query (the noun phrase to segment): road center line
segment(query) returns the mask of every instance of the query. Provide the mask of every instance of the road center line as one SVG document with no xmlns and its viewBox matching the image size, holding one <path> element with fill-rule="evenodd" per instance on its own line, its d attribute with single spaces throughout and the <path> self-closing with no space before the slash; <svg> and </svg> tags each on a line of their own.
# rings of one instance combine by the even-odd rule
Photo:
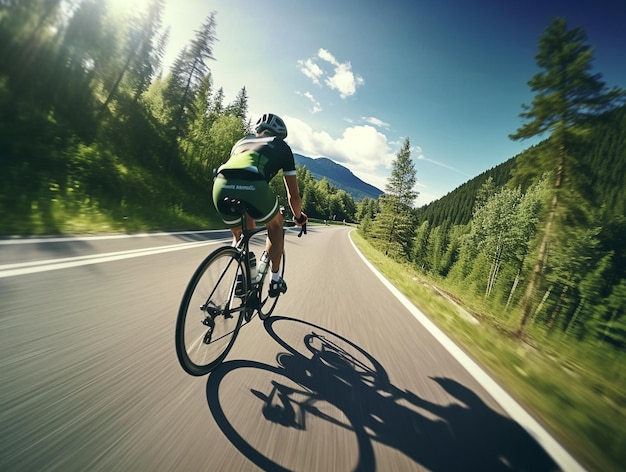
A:
<svg viewBox="0 0 626 472">
<path fill-rule="evenodd" d="M 5 245 L 19 245 L 28 244 L 51 243 L 59 242 L 64 243 L 82 241 L 91 241 L 119 239 L 142 238 L 148 238 L 162 236 L 177 236 L 192 235 L 209 234 L 222 232 L 226 234 L 231 234 L 226 230 L 205 230 L 189 231 L 167 232 L 142 233 L 128 234 L 115 234 L 95 236 L 91 235 L 85 236 L 71 236 L 49 237 L 9 237 L 5 239 L 0 239 L 0 246 Z"/>
</svg>

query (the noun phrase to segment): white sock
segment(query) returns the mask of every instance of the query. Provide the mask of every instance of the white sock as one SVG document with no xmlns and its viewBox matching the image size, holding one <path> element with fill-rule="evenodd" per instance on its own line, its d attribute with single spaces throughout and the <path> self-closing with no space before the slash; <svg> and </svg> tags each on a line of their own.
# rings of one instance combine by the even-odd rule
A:
<svg viewBox="0 0 626 472">
<path fill-rule="evenodd" d="M 271 281 L 276 281 L 280 280 L 279 272 L 278 271 L 276 272 L 272 272 Z"/>
</svg>

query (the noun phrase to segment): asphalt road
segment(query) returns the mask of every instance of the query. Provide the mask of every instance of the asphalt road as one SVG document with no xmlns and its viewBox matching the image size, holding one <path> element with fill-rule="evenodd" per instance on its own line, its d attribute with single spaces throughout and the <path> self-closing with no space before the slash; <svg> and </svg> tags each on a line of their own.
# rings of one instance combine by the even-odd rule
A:
<svg viewBox="0 0 626 472">
<path fill-rule="evenodd" d="M 347 227 L 312 226 L 302 239 L 289 232 L 286 242 L 288 291 L 279 301 L 274 315 L 264 323 L 256 317 L 244 326 L 226 362 L 208 377 L 189 377 L 178 364 L 174 347 L 174 330 L 179 300 L 195 267 L 215 246 L 219 233 L 165 235 L 135 238 L 30 241 L 25 244 L 0 242 L 0 471 L 237 471 L 270 470 L 316 471 L 513 470 L 543 471 L 560 469 L 552 457 L 534 440 L 415 318 L 364 263 L 349 242 Z"/>
</svg>

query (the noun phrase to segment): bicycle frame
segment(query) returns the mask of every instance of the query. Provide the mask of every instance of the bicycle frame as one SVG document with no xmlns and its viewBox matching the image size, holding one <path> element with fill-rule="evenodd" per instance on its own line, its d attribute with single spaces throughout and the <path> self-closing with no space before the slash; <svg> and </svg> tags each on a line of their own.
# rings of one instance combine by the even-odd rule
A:
<svg viewBox="0 0 626 472">
<path fill-rule="evenodd" d="M 274 297 L 264 294 L 265 271 L 258 281 L 251 278 L 250 249 L 252 237 L 267 232 L 267 226 L 261 226 L 250 229 L 246 226 L 246 205 L 242 201 L 227 198 L 222 202 L 226 211 L 231 214 L 241 213 L 242 219 L 242 228 L 241 237 L 232 245 L 225 245 L 216 249 L 207 256 L 197 268 L 188 284 L 180 304 L 176 326 L 176 353 L 183 369 L 191 375 L 199 376 L 210 372 L 221 363 L 232 347 L 243 320 L 248 323 L 256 313 L 262 321 L 267 319 L 275 308 L 280 294 Z M 284 273 L 285 262 L 284 251 L 280 269 Z M 253 247 L 257 248 L 255 240 Z"/>
<path fill-rule="evenodd" d="M 242 205 L 243 209 L 242 214 L 242 235 L 235 247 L 241 254 L 246 272 L 246 276 L 245 278 L 247 282 L 246 292 L 248 292 L 263 281 L 263 277 L 257 284 L 253 283 L 251 276 L 251 270 L 249 258 L 249 243 L 253 236 L 263 232 L 267 232 L 267 226 L 260 226 L 248 231 L 246 219 L 246 211 L 245 206 Z"/>
</svg>

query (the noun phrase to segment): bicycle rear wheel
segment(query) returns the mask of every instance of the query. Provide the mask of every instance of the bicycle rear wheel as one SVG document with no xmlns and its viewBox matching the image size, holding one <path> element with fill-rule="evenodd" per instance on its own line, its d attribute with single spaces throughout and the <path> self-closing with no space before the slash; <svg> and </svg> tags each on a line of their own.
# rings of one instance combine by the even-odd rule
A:
<svg viewBox="0 0 626 472">
<path fill-rule="evenodd" d="M 268 270 L 268 272 L 265 277 L 262 284 L 260 284 L 257 290 L 260 301 L 259 306 L 257 309 L 260 319 L 265 320 L 270 316 L 274 309 L 280 296 L 280 295 L 274 298 L 269 298 L 269 286 L 271 278 L 271 271 Z M 279 271 L 280 276 L 283 278 L 285 270 L 285 251 L 283 250 Z"/>
<path fill-rule="evenodd" d="M 200 265 L 190 280 L 180 305 L 176 327 L 176 350 L 179 361 L 184 370 L 191 375 L 200 376 L 209 373 L 221 363 L 232 347 L 241 326 L 246 303 L 246 273 L 238 251 L 231 247 L 222 247 L 210 254 Z M 243 287 L 241 296 L 236 296 L 240 291 L 237 286 Z"/>
</svg>

